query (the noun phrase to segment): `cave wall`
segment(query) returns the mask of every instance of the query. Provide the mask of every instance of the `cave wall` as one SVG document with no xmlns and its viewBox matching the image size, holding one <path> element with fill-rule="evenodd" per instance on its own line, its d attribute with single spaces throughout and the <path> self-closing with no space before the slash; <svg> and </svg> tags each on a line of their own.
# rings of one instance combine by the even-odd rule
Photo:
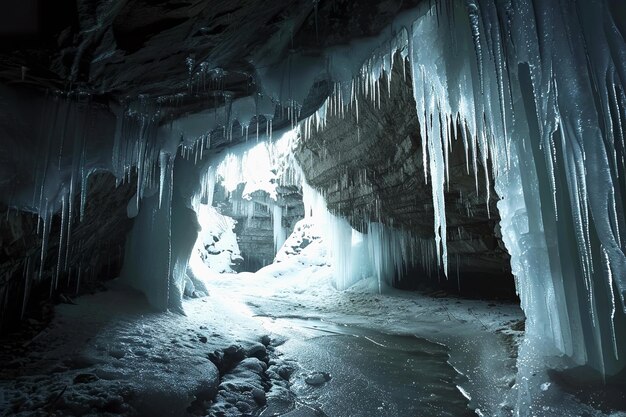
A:
<svg viewBox="0 0 626 417">
<path fill-rule="evenodd" d="M 624 346 L 623 324 L 626 260 L 619 231 L 624 229 L 624 186 L 623 133 L 624 13 L 612 2 L 481 2 L 481 9 L 458 2 L 427 2 L 435 9 L 410 29 L 411 59 L 422 64 L 423 72 L 414 71 L 416 93 L 432 98 L 417 116 L 423 120 L 459 115 L 495 140 L 479 148 L 495 157 L 501 199 L 498 204 L 524 308 L 536 333 L 552 339 L 557 349 L 585 364 L 590 356 L 598 369 L 605 370 L 604 357 L 614 357 L 606 369 L 624 368 L 617 354 Z M 210 1 L 168 2 L 82 0 L 78 2 L 64 1 L 48 9 L 45 28 L 23 42 L 4 37 L 0 47 L 0 83 L 32 87 L 42 96 L 48 88 L 58 96 L 52 106 L 27 103 L 24 120 L 12 120 L 12 103 L 0 102 L 0 127 L 14 137 L 3 138 L 0 189 L 4 203 L 48 215 L 59 211 L 71 174 L 44 188 L 53 207 L 32 207 L 33 188 L 54 170 L 41 169 L 37 151 L 48 148 L 62 160 L 79 156 L 78 146 L 65 155 L 65 120 L 74 125 L 69 130 L 90 131 L 88 145 L 102 137 L 104 145 L 112 145 L 115 116 L 134 114 L 136 127 L 121 143 L 129 152 L 121 164 L 126 169 L 148 165 L 148 171 L 156 173 L 160 144 L 134 133 L 152 132 L 186 113 L 225 105 L 226 101 L 259 92 L 257 71 L 275 64 L 289 71 L 273 74 L 276 81 L 289 80 L 310 63 L 327 63 L 322 48 L 344 44 L 362 36 L 379 34 L 395 16 L 418 1 L 309 2 Z M 497 226 L 496 197 L 479 172 L 466 174 L 459 136 L 442 139 L 451 146 L 450 163 L 437 161 L 437 169 L 449 168 L 448 188 L 431 190 L 422 172 L 420 149 L 425 140 L 440 148 L 441 134 L 418 138 L 414 104 L 411 100 L 405 69 L 392 82 L 391 101 L 383 81 L 380 107 L 359 98 L 359 121 L 353 108 L 346 119 L 329 118 L 328 128 L 305 141 L 298 156 L 313 186 L 324 191 L 334 212 L 350 217 L 351 224 L 362 231 L 369 220 L 380 220 L 432 239 L 433 212 L 428 202 L 441 193 L 446 202 L 451 276 L 457 271 L 465 283 L 479 272 L 491 289 L 510 275 Z M 69 100 L 118 104 L 121 111 L 109 114 L 96 124 Z M 96 146 L 90 155 L 104 160 L 81 163 L 81 168 L 111 167 L 111 146 Z M 465 114 L 458 97 L 467 98 L 484 107 L 477 113 Z M 168 136 L 174 152 L 180 141 L 179 130 Z M 31 115 L 42 109 L 46 119 L 39 123 Z M 461 84 L 458 77 L 472 73 L 475 79 Z M 301 97 L 292 96 L 280 104 L 284 107 Z M 474 176 L 478 177 L 478 193 L 472 194 Z M 526 224 L 532 225 L 533 239 L 527 238 Z M 150 144 L 151 153 L 134 152 Z M 32 219 L 23 221 L 24 228 L 32 228 Z M 509 137 L 515 145 L 510 161 Z M 229 146 L 229 138 L 222 137 L 221 147 Z M 546 126 L 553 134 L 538 136 Z M 36 125 L 47 134 L 36 137 Z M 555 161 L 540 154 L 546 148 Z M 89 120 L 79 127 L 75 120 Z"/>
<path fill-rule="evenodd" d="M 61 263 L 59 267 L 59 241 L 61 230 L 61 215 L 54 215 L 42 269 L 41 260 L 42 235 L 38 231 L 38 217 L 34 214 L 2 206 L 0 210 L 4 213 L 0 219 L 0 295 L 4 301 L 4 308 L 0 317 L 0 333 L 16 327 L 22 317 L 39 316 L 41 302 L 51 297 L 58 300 L 66 300 L 70 297 L 99 288 L 102 282 L 118 276 L 122 267 L 126 235 L 132 227 L 133 221 L 127 217 L 127 204 L 135 192 L 135 183 L 131 181 L 117 186 L 115 176 L 105 172 L 96 172 L 88 177 L 87 198 L 83 220 L 76 212 L 71 222 L 70 246 L 65 243 L 61 246 Z M 75 196 L 75 206 L 79 207 L 79 196 Z"/>
<path fill-rule="evenodd" d="M 396 54 L 390 85 L 386 77 L 381 83 L 380 102 L 361 95 L 358 100 L 358 117 L 354 106 L 343 116 L 326 115 L 325 129 L 315 130 L 299 144 L 295 155 L 301 166 L 309 184 L 324 194 L 330 210 L 348 219 L 355 229 L 366 232 L 367 222 L 379 221 L 389 226 L 406 230 L 421 238 L 434 239 L 434 212 L 431 186 L 424 175 L 422 140 L 413 97 L 409 64 Z M 449 273 L 447 278 L 438 270 L 428 279 L 432 283 L 468 294 L 514 297 L 515 291 L 508 255 L 501 239 L 498 224 L 500 219 L 496 205 L 498 198 L 493 188 L 492 177 L 487 187 L 485 168 L 481 165 L 473 166 L 472 155 L 466 155 L 459 130 L 451 142 L 448 164 L 449 174 L 445 192 L 445 202 L 448 237 Z M 413 287 L 423 281 L 425 270 L 416 270 L 402 281 L 401 286 Z"/>
</svg>

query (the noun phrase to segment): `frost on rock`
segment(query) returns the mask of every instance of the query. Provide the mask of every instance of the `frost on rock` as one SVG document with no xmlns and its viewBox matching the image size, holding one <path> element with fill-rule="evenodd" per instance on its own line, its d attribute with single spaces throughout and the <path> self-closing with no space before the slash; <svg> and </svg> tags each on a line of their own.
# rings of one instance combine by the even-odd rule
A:
<svg viewBox="0 0 626 417">
<path fill-rule="evenodd" d="M 310 251 L 309 246 L 314 245 L 323 238 L 317 223 L 309 219 L 301 219 L 295 226 L 294 230 L 286 240 L 277 254 L 275 260 L 278 263 L 287 261 L 293 258 L 297 259 L 302 262 L 321 265 L 325 265 L 325 253 L 320 254 L 318 259 L 311 259 L 307 262 L 304 258 Z"/>
</svg>

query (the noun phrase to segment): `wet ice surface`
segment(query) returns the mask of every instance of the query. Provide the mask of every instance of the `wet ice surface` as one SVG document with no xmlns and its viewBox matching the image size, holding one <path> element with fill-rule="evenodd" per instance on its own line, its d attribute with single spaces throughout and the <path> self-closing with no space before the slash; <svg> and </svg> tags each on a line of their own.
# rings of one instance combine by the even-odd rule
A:
<svg viewBox="0 0 626 417">
<path fill-rule="evenodd" d="M 517 383 L 515 349 L 523 333 L 514 329 L 522 316 L 516 305 L 447 297 L 435 298 L 416 293 L 386 289 L 382 295 L 371 290 L 378 284 L 368 279 L 344 292 L 335 291 L 327 266 L 309 266 L 297 271 L 287 264 L 269 267 L 256 274 L 214 276 L 208 283 L 209 297 L 184 301 L 186 316 L 151 311 L 141 296 L 112 284 L 112 290 L 76 299 L 76 305 L 59 305 L 53 323 L 27 347 L 29 353 L 2 363 L 0 385 L 1 416 L 181 416 L 190 415 L 233 416 L 248 415 L 300 417 L 305 416 L 466 416 L 476 412 L 486 416 L 511 416 L 511 388 Z M 556 383 L 539 371 L 525 383 L 535 384 L 548 403 L 537 410 L 536 416 L 624 416 L 619 413 L 601 413 L 577 403 L 574 398 L 559 391 Z"/>
<path fill-rule="evenodd" d="M 343 365 L 363 374 L 371 390 L 361 390 L 355 385 L 345 393 L 335 396 L 330 383 L 328 395 L 322 395 L 318 402 L 313 396 L 313 404 L 322 404 L 333 409 L 328 415 L 347 416 L 372 415 L 382 405 L 381 394 L 374 389 L 376 377 L 389 377 L 384 383 L 378 380 L 380 386 L 392 386 L 397 375 L 391 371 L 385 375 L 378 370 L 368 368 L 363 364 L 375 364 L 377 357 L 396 371 L 401 370 L 402 356 L 398 357 L 396 348 L 375 350 L 374 344 L 366 339 L 355 342 L 348 337 L 330 336 L 329 331 L 343 335 L 358 335 L 363 332 L 372 340 L 392 338 L 406 348 L 408 341 L 414 344 L 415 351 L 420 351 L 427 343 L 441 344 L 446 352 L 445 359 L 420 365 L 427 368 L 435 362 L 454 375 L 436 388 L 434 397 L 451 410 L 451 415 L 464 415 L 457 407 L 460 402 L 467 403 L 461 393 L 461 389 L 472 395 L 468 410 L 480 409 L 488 415 L 499 408 L 514 379 L 515 370 L 514 345 L 522 334 L 509 328 L 524 317 L 514 304 L 495 304 L 485 301 L 461 300 L 453 298 L 433 298 L 415 293 L 386 289 L 383 294 L 376 294 L 378 283 L 373 280 L 366 280 L 344 292 L 335 291 L 331 284 L 330 269 L 324 266 L 313 266 L 298 272 L 293 270 L 294 266 L 286 263 L 273 265 L 255 274 L 225 275 L 212 282 L 212 294 L 219 298 L 228 297 L 232 306 L 256 316 L 267 330 L 275 334 L 288 334 L 288 341 L 276 349 L 297 358 L 299 364 L 308 360 L 307 371 L 333 371 L 314 367 L 313 363 L 324 364 L 324 349 L 350 352 L 348 339 L 355 345 L 351 348 L 367 352 L 360 363 L 356 357 L 336 355 L 332 363 L 340 369 Z M 394 404 L 387 400 L 385 411 L 381 415 L 406 415 L 407 400 Z M 357 404 L 367 403 L 368 414 L 350 412 L 350 397 Z M 412 370 L 407 368 L 405 377 L 413 382 Z M 424 415 L 447 415 L 441 411 L 430 414 L 423 410 Z M 310 333 L 312 326 L 316 326 L 317 337 Z M 391 392 L 398 387 L 387 390 L 387 395 L 393 399 Z M 424 387 L 427 383 L 422 379 L 416 381 Z M 292 388 L 298 393 L 298 379 Z M 369 400 L 378 397 L 375 407 Z M 305 398 L 306 390 L 299 392 L 301 398 Z"/>
<path fill-rule="evenodd" d="M 306 363 L 303 377 L 308 372 L 335 372 L 324 367 L 326 339 L 336 352 L 342 352 L 340 338 L 315 337 L 307 341 L 306 327 L 317 326 L 327 333 L 331 324 L 339 326 L 341 334 L 354 335 L 357 329 L 364 329 L 373 340 L 385 335 L 416 338 L 417 350 L 421 350 L 420 339 L 445 346 L 449 363 L 461 376 L 453 380 L 458 393 L 451 393 L 441 403 L 454 415 L 461 393 L 469 398 L 468 410 L 482 416 L 514 416 L 519 411 L 514 408 L 520 396 L 528 396 L 530 392 L 520 387 L 533 387 L 532 407 L 521 411 L 537 417 L 598 416 L 624 417 L 623 408 L 601 408 L 598 403 L 586 403 L 565 390 L 551 378 L 549 368 L 559 368 L 559 362 L 546 364 L 543 353 L 523 342 L 523 315 L 517 305 L 479 300 L 466 300 L 441 294 L 436 298 L 417 293 L 384 288 L 382 294 L 378 294 L 378 282 L 374 279 L 364 279 L 345 291 L 335 291 L 332 286 L 332 269 L 313 258 L 296 257 L 266 267 L 257 273 L 218 277 L 211 282 L 212 297 L 228 298 L 231 306 L 256 317 L 267 331 L 278 335 L 287 333 L 287 343 L 276 348 L 278 353 L 284 352 L 302 364 Z M 312 390 L 302 384 L 302 378 L 292 380 L 292 390 L 299 395 L 309 416 L 316 409 L 333 408 L 331 415 L 344 416 L 374 415 L 380 404 L 365 414 L 353 413 L 349 410 L 351 398 L 356 405 L 364 403 L 376 396 L 375 390 L 349 390 L 336 397 L 332 379 L 328 385 L 328 395 L 306 396 Z M 382 349 L 361 362 L 351 354 L 343 358 L 337 353 L 333 358 L 333 364 L 348 375 L 351 364 L 369 378 L 368 387 L 375 386 L 379 372 L 370 372 L 363 364 L 376 364 L 377 355 L 388 361 L 387 366 L 393 368 L 395 352 Z M 394 414 L 396 407 L 406 406 L 406 401 L 387 405 L 386 415 L 408 415 L 400 413 Z M 392 385 L 397 377 L 391 373 L 385 384 Z M 449 388 L 453 386 L 449 379 L 440 385 Z M 418 415 L 428 415 L 429 409 L 425 406 Z M 525 373 L 519 373 L 517 366 L 522 363 Z M 427 387 L 434 393 L 440 388 Z"/>
<path fill-rule="evenodd" d="M 297 407 L 301 412 L 313 410 L 329 416 L 460 416 L 473 415 L 467 407 L 467 401 L 455 386 L 463 378 L 447 363 L 448 351 L 445 346 L 412 336 L 391 335 L 352 326 L 340 326 L 315 320 L 287 319 L 276 319 L 272 324 L 275 329 L 293 336 L 277 349 L 286 356 L 298 358 L 299 371 L 294 374 L 292 390 L 297 397 Z"/>
</svg>

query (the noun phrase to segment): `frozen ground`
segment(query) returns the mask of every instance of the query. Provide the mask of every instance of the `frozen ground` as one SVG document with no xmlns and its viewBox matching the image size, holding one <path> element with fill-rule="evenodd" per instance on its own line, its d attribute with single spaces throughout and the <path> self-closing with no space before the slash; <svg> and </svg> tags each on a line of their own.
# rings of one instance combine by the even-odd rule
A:
<svg viewBox="0 0 626 417">
<path fill-rule="evenodd" d="M 333 289 L 331 268 L 305 253 L 269 266 L 255 274 L 229 274 L 206 276 L 209 297 L 185 300 L 186 316 L 152 312 L 140 295 L 113 282 L 108 291 L 78 298 L 74 304 L 59 305 L 53 322 L 27 346 L 28 356 L 3 354 L 0 406 L 6 416 L 97 416 L 109 415 L 174 416 L 197 415 L 226 416 L 249 415 L 272 416 L 442 416 L 487 415 L 508 415 L 515 378 L 517 345 L 523 332 L 515 329 L 523 318 L 518 306 L 402 292 L 385 288 L 383 294 L 377 294 L 378 283 L 367 279 L 341 293 Z M 577 405 L 576 413 L 548 408 L 533 414 L 538 416 L 595 415 Z M 546 395 L 555 395 L 555 386 L 540 373 L 534 381 Z"/>
</svg>

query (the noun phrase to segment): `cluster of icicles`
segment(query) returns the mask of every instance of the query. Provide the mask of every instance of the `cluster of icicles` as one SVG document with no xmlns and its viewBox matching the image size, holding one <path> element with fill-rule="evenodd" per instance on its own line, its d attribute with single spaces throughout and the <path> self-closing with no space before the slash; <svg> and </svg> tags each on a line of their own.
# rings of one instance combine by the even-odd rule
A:
<svg viewBox="0 0 626 417">
<path fill-rule="evenodd" d="M 36 233 L 41 237 L 41 247 L 38 253 L 28 254 L 24 263 L 21 314 L 24 315 L 30 293 L 35 282 L 50 279 L 50 296 L 60 285 L 77 292 L 83 275 L 97 273 L 89 261 L 84 264 L 74 262 L 81 250 L 81 242 L 72 242 L 72 231 L 77 221 L 82 221 L 86 212 L 88 176 L 95 170 L 102 168 L 92 155 L 93 143 L 90 143 L 89 132 L 97 128 L 97 118 L 90 111 L 91 106 L 88 97 L 79 95 L 75 97 L 50 96 L 42 102 L 39 134 L 36 140 L 45 145 L 37 148 L 32 163 L 32 177 L 23 181 L 27 186 L 19 181 L 15 183 L 10 196 L 3 196 L 8 206 L 7 221 L 11 215 L 11 206 L 37 213 Z M 0 297 L 0 314 L 10 298 L 8 285 L 3 285 L 0 289 L 4 292 Z M 55 246 L 56 254 L 53 266 L 46 272 L 45 267 L 51 246 Z M 8 151 L 18 155 L 16 159 L 26 166 L 29 162 L 24 162 L 24 155 L 19 155 L 20 149 L 16 146 Z M 58 229 L 58 236 L 51 236 L 56 213 L 60 222 Z"/>
</svg>

